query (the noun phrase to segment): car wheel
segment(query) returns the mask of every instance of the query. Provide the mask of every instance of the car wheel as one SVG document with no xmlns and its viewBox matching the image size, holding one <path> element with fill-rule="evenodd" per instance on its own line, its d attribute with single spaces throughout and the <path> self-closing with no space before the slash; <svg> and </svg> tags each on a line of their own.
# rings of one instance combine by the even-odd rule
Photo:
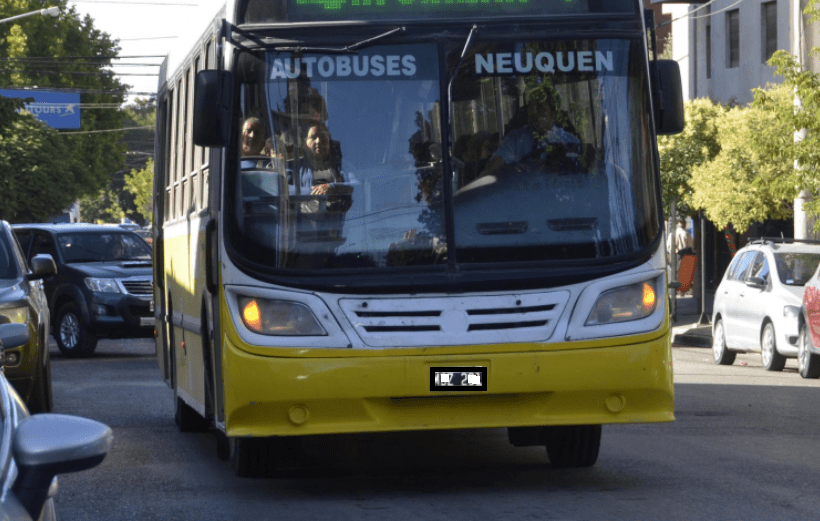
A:
<svg viewBox="0 0 820 521">
<path fill-rule="evenodd" d="M 44 413 L 53 411 L 53 403 L 52 384 L 49 358 L 47 358 L 46 363 L 37 371 L 30 396 L 26 406 L 31 414 Z"/>
<path fill-rule="evenodd" d="M 782 355 L 777 351 L 776 344 L 776 339 L 774 327 L 771 322 L 767 322 L 761 335 L 761 359 L 763 367 L 768 371 L 780 371 L 784 368 L 786 361 L 786 357 Z"/>
<path fill-rule="evenodd" d="M 809 349 L 814 346 L 806 325 L 801 328 L 800 335 L 798 357 L 798 371 L 802 378 L 816 378 L 820 377 L 820 355 L 814 354 Z"/>
<path fill-rule="evenodd" d="M 91 356 L 96 348 L 97 342 L 97 338 L 91 333 L 83 322 L 82 316 L 79 306 L 75 303 L 71 302 L 62 306 L 58 312 L 57 321 L 57 329 L 55 337 L 59 349 L 64 356 L 72 358 Z"/>
<path fill-rule="evenodd" d="M 736 356 L 736 352 L 731 350 L 726 347 L 724 330 L 723 327 L 722 320 L 718 319 L 715 324 L 713 334 L 713 354 L 715 363 L 719 365 L 731 365 L 734 363 Z"/>
<path fill-rule="evenodd" d="M 545 427 L 546 441 L 546 450 L 551 463 L 554 467 L 571 468 L 588 467 L 594 465 L 598 457 L 601 439 L 602 429 L 601 425 L 579 425 L 575 426 L 557 426 Z"/>
</svg>

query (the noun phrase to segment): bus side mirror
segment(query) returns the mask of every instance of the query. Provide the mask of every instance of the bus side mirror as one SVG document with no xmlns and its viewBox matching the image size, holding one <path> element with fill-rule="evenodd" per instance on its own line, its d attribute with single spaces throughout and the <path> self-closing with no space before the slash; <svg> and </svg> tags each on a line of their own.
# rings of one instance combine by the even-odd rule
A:
<svg viewBox="0 0 820 521">
<path fill-rule="evenodd" d="M 652 78 L 658 81 L 653 91 L 654 97 L 656 130 L 659 135 L 668 135 L 681 133 L 685 125 L 685 121 L 680 70 L 677 62 L 673 60 L 657 60 L 649 64 L 653 73 Z"/>
<path fill-rule="evenodd" d="M 217 70 L 204 70 L 197 73 L 194 86 L 193 139 L 195 145 L 206 147 L 224 147 L 229 141 L 230 124 L 231 120 L 230 114 L 231 110 L 233 82 L 232 76 L 229 72 Z"/>
</svg>

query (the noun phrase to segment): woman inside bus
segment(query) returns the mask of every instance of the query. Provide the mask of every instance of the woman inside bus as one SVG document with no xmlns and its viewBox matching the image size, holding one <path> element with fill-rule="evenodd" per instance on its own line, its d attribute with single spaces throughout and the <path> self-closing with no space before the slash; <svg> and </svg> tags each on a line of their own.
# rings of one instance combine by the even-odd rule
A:
<svg viewBox="0 0 820 521">
<path fill-rule="evenodd" d="M 299 194 L 304 195 L 310 194 L 316 196 L 327 195 L 326 211 L 337 212 L 346 212 L 350 207 L 351 201 L 349 195 L 352 189 L 349 185 L 340 185 L 346 181 L 341 169 L 341 159 L 334 153 L 329 131 L 324 123 L 319 122 L 310 125 L 303 142 L 303 156 L 297 160 L 294 168 L 300 189 Z M 318 201 L 302 204 L 303 213 L 316 213 L 318 209 Z M 290 172 L 288 181 L 290 185 L 294 182 L 293 172 Z"/>
</svg>

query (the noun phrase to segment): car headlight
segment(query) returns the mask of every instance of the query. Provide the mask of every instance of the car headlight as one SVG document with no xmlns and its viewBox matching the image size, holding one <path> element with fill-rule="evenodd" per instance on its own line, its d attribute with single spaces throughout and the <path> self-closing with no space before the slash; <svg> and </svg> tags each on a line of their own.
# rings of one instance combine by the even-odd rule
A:
<svg viewBox="0 0 820 521">
<path fill-rule="evenodd" d="M 120 293 L 120 290 L 115 280 L 110 278 L 97 278 L 89 277 L 84 279 L 87 287 L 93 292 L 106 293 Z"/>
<path fill-rule="evenodd" d="M 0 309 L 0 323 L 22 323 L 24 324 L 29 322 L 29 308 L 24 306 L 22 307 L 17 307 L 2 309 Z"/>
<path fill-rule="evenodd" d="M 796 306 L 784 306 L 783 313 L 784 317 L 791 318 L 798 318 L 800 314 L 800 307 Z"/>
<path fill-rule="evenodd" d="M 278 336 L 327 336 L 325 329 L 321 326 L 308 306 L 301 303 L 250 297 L 239 297 L 238 302 L 243 322 L 248 329 L 258 334 Z"/>
<path fill-rule="evenodd" d="M 617 323 L 641 319 L 650 315 L 655 311 L 657 304 L 657 296 L 653 280 L 615 288 L 601 293 L 586 322 L 587 326 Z"/>
</svg>

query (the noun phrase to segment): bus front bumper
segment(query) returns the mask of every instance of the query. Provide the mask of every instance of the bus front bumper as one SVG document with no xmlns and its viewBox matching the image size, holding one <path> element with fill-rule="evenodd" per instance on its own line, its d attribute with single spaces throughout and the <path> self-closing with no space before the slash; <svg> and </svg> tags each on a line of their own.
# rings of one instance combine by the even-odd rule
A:
<svg viewBox="0 0 820 521">
<path fill-rule="evenodd" d="M 646 342 L 600 347 L 568 344 L 543 346 L 547 350 L 461 355 L 402 355 L 375 353 L 371 356 L 308 357 L 290 358 L 260 356 L 245 352 L 224 337 L 225 426 L 228 436 L 285 436 L 335 433 L 558 425 L 665 422 L 674 420 L 674 399 L 669 331 L 663 335 Z M 487 391 L 432 391 L 430 367 L 486 367 Z"/>
</svg>

